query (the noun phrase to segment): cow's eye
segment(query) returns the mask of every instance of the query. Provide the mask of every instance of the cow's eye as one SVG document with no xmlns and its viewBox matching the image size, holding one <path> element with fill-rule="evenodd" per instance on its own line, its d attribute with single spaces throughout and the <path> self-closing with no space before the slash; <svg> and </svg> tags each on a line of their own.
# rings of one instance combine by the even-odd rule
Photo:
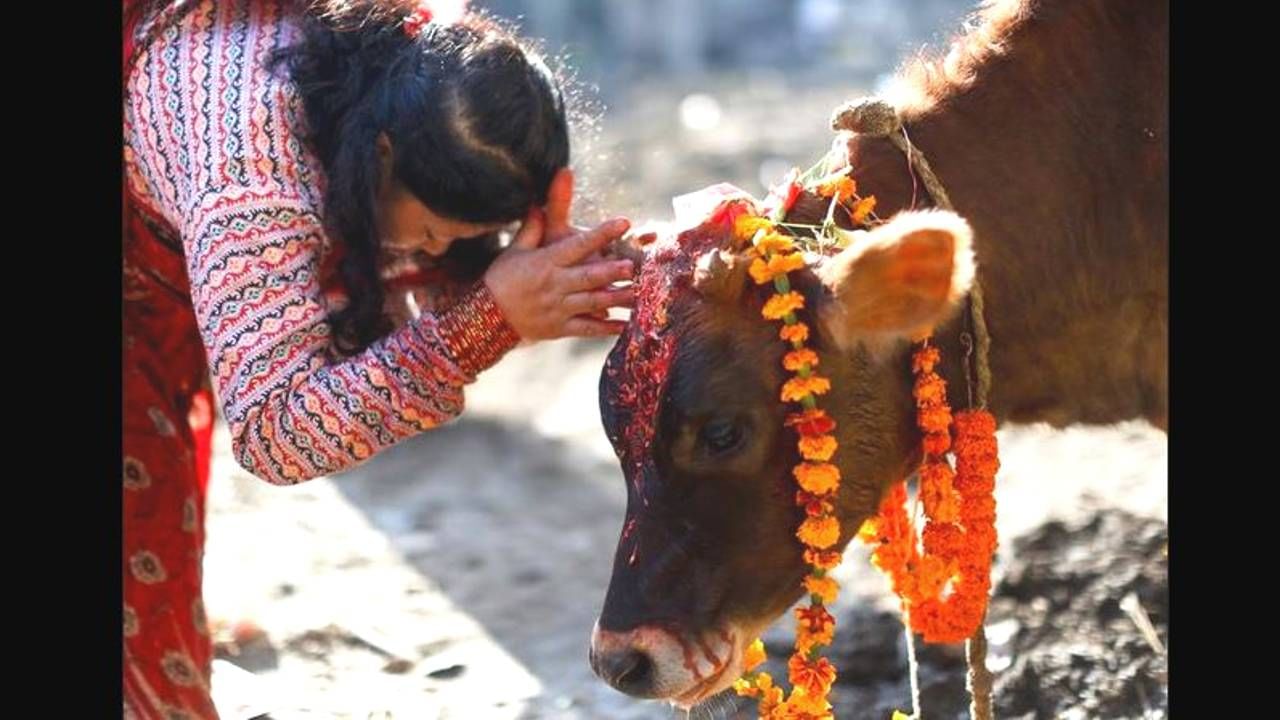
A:
<svg viewBox="0 0 1280 720">
<path fill-rule="evenodd" d="M 710 454 L 718 456 L 726 454 L 736 449 L 742 444 L 745 434 L 742 424 L 733 419 L 715 419 L 706 423 L 702 428 L 700 434 L 700 442 Z"/>
</svg>

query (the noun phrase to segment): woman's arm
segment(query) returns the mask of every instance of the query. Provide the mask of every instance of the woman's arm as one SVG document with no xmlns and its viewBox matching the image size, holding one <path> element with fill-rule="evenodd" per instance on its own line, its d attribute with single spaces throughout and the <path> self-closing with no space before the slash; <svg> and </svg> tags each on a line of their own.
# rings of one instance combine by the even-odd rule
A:
<svg viewBox="0 0 1280 720">
<path fill-rule="evenodd" d="M 463 408 L 463 387 L 519 341 L 497 311 L 483 283 L 442 314 L 423 314 L 355 356 L 336 362 L 316 271 L 318 255 L 325 242 L 320 219 L 302 198 L 285 195 L 274 189 L 238 188 L 224 191 L 202 203 L 204 208 L 183 233 L 195 311 L 239 463 L 257 476 L 274 483 L 292 483 L 349 468 L 399 440 L 435 426 L 459 414 Z"/>
<path fill-rule="evenodd" d="M 125 159 L 130 185 L 175 227 L 182 238 L 195 315 L 238 462 L 254 474 L 273 483 L 293 483 L 349 468 L 397 441 L 449 420 L 463 410 L 463 387 L 517 342 L 482 284 L 446 312 L 421 316 L 353 357 L 336 357 L 319 282 L 320 258 L 330 249 L 322 223 L 322 176 L 318 161 L 295 131 L 303 118 L 300 100 L 289 82 L 265 67 L 266 59 L 297 36 L 273 4 L 213 4 L 195 9 L 141 51 L 127 83 Z"/>
</svg>

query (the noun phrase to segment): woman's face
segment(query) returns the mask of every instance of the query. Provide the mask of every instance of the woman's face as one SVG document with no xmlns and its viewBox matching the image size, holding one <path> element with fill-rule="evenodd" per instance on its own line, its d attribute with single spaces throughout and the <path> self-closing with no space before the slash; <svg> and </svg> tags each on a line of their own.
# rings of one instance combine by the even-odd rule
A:
<svg viewBox="0 0 1280 720">
<path fill-rule="evenodd" d="M 507 227 L 505 223 L 474 224 L 450 219 L 435 213 L 399 182 L 392 180 L 384 186 L 379 198 L 378 223 L 382 236 L 382 249 L 388 256 L 403 257 L 422 253 L 435 258 L 445 254 L 454 241 L 487 235 Z"/>
<path fill-rule="evenodd" d="M 439 257 L 446 253 L 454 241 L 487 235 L 507 227 L 505 223 L 474 224 L 450 219 L 435 212 L 422 202 L 405 186 L 394 178 L 392 171 L 393 154 L 390 140 L 385 133 L 378 138 L 377 146 L 381 168 L 381 179 L 378 197 L 377 222 L 380 231 L 384 264 L 423 255 Z"/>
</svg>

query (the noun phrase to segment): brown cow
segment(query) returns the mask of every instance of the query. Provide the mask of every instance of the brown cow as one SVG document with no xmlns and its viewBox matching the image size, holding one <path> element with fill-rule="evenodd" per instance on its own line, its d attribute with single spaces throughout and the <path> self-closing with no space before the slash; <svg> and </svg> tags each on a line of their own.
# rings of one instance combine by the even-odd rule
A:
<svg viewBox="0 0 1280 720">
<path fill-rule="evenodd" d="M 1167 4 L 1162 0 L 1002 0 L 983 7 L 979 26 L 957 39 L 943 59 L 918 61 L 899 74 L 900 88 L 888 98 L 899 108 L 910 138 L 927 156 L 961 216 L 931 210 L 902 153 L 883 138 L 841 136 L 835 149 L 849 160 L 861 192 L 877 195 L 881 217 L 898 216 L 816 270 L 791 274 L 808 301 L 805 320 L 817 330 L 813 344 L 834 387 L 821 404 L 839 415 L 841 548 L 850 540 L 887 485 L 911 473 L 919 461 L 910 385 L 909 336 L 923 325 L 935 326 L 953 406 L 966 406 L 956 307 L 976 272 L 984 290 L 994 379 L 990 407 L 1001 421 L 1100 424 L 1142 417 L 1167 430 Z M 744 646 L 799 598 L 804 565 L 793 533 L 800 519 L 789 469 L 797 462 L 794 438 L 783 426 L 781 341 L 758 313 L 767 293 L 744 276 L 742 261 L 720 251 L 729 235 L 712 222 L 653 244 L 638 278 L 641 301 L 601 376 L 601 403 L 605 427 L 622 461 L 628 487 L 627 514 L 605 603 L 592 639 L 591 666 L 623 693 L 689 706 L 724 688 L 739 674 Z M 816 222 L 823 208 L 808 196 L 791 212 L 792 221 Z"/>
</svg>

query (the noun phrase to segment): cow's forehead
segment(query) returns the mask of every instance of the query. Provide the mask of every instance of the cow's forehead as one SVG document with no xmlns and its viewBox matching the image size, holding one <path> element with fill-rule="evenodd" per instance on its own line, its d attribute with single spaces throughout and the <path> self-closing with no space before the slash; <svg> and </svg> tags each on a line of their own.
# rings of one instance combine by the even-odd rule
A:
<svg viewBox="0 0 1280 720">
<path fill-rule="evenodd" d="M 732 219 L 719 212 L 698 226 L 659 239 L 647 248 L 646 257 L 636 281 L 636 299 L 627 328 L 607 360 L 604 371 L 607 402 L 614 417 L 614 434 L 610 438 L 622 461 L 624 472 L 639 497 L 644 500 L 643 480 L 652 462 L 652 447 L 663 400 L 676 354 L 677 338 L 672 328 L 672 311 L 677 302 L 692 293 L 692 277 L 696 260 L 702 253 L 721 247 L 732 233 Z"/>
</svg>

